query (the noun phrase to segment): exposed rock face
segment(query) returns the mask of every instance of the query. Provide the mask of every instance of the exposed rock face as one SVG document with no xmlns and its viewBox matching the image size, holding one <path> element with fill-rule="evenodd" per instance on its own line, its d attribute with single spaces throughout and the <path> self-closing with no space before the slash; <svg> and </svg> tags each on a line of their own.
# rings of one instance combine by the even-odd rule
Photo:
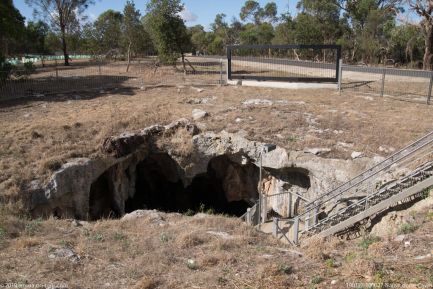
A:
<svg viewBox="0 0 433 289">
<path fill-rule="evenodd" d="M 159 198 L 160 203 L 155 203 L 154 208 L 158 208 L 163 202 L 170 203 L 169 209 L 187 204 L 190 200 L 182 194 L 195 188 L 204 189 L 219 186 L 223 193 L 221 206 L 225 206 L 233 202 L 244 201 L 250 204 L 258 198 L 260 154 L 265 144 L 245 139 L 240 135 L 223 132 L 217 134 L 212 132 L 200 133 L 196 126 L 184 118 L 166 126 L 152 126 L 137 133 L 130 133 L 106 139 L 101 148 L 107 157 L 99 159 L 78 159 L 72 160 L 55 173 L 46 187 L 31 188 L 29 208 L 35 215 L 52 214 L 62 217 L 74 217 L 80 219 L 94 219 L 113 216 L 119 217 L 132 210 L 131 200 L 148 204 L 150 196 Z M 275 150 L 262 155 L 263 173 L 265 180 L 262 187 L 267 195 L 290 191 L 307 199 L 311 199 L 348 180 L 372 164 L 371 160 L 363 158 L 352 161 L 325 159 L 303 152 L 288 152 L 278 146 Z M 158 139 L 174 134 L 179 128 L 188 131 L 193 150 L 189 156 L 176 155 L 169 149 L 162 151 L 158 144 Z M 270 200 L 267 208 L 283 216 L 287 216 L 288 209 L 288 200 L 283 197 Z M 290 208 L 293 212 L 301 201 L 295 197 Z M 201 197 L 196 194 L 194 198 Z"/>
</svg>

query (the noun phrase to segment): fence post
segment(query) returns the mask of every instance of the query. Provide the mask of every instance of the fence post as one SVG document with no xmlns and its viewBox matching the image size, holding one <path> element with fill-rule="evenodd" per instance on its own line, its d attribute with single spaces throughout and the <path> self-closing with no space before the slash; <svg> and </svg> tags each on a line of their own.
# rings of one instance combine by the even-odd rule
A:
<svg viewBox="0 0 433 289">
<path fill-rule="evenodd" d="M 101 74 L 101 61 L 98 61 L 98 66 L 99 74 L 101 77 L 102 72 Z"/>
<path fill-rule="evenodd" d="M 293 240 L 294 244 L 298 245 L 299 228 L 299 216 L 296 216 L 294 220 L 293 231 Z"/>
<path fill-rule="evenodd" d="M 223 84 L 223 61 L 221 57 L 220 62 L 220 86 L 224 85 Z"/>
<path fill-rule="evenodd" d="M 430 104 L 431 97 L 432 93 L 433 83 L 433 72 L 431 72 L 430 77 L 429 91 L 428 93 L 427 100 L 427 104 Z"/>
<path fill-rule="evenodd" d="M 310 216 L 310 211 L 308 211 L 305 218 L 305 231 L 308 231 L 309 230 Z M 309 210 L 308 206 L 307 209 L 308 210 Z"/>
<path fill-rule="evenodd" d="M 227 76 L 228 80 L 231 80 L 231 56 L 232 58 L 231 52 L 231 48 L 229 45 L 227 48 Z"/>
<path fill-rule="evenodd" d="M 59 75 L 58 74 L 58 68 L 57 59 L 55 59 L 55 68 L 56 76 L 57 80 Z"/>
<path fill-rule="evenodd" d="M 341 94 L 342 86 L 342 75 L 343 69 L 342 64 L 343 66 L 343 60 L 341 59 L 339 59 L 339 64 L 338 81 L 338 89 L 340 94 Z"/>
<path fill-rule="evenodd" d="M 288 205 L 287 210 L 287 216 L 289 219 L 292 215 L 292 193 L 289 193 Z"/>
<path fill-rule="evenodd" d="M 313 213 L 312 222 L 312 226 L 315 226 L 317 224 L 318 218 L 318 206 L 316 204 L 312 204 L 314 205 Z"/>
<path fill-rule="evenodd" d="M 386 68 L 384 66 L 383 70 L 382 75 L 381 93 L 381 97 L 385 96 L 384 95 L 385 81 L 386 72 Z"/>
<path fill-rule="evenodd" d="M 267 218 L 267 199 L 266 195 L 263 195 L 262 200 L 262 223 L 265 223 Z"/>
<path fill-rule="evenodd" d="M 274 217 L 273 220 L 272 230 L 272 234 L 274 237 L 278 237 L 278 225 L 279 219 Z"/>
</svg>

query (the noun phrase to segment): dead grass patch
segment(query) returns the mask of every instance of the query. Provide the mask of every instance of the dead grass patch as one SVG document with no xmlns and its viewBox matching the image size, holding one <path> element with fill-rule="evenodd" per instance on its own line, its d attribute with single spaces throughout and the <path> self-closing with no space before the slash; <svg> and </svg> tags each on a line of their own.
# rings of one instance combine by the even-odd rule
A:
<svg viewBox="0 0 433 289">
<path fill-rule="evenodd" d="M 143 277 L 137 284 L 130 288 L 133 289 L 153 289 L 158 288 L 159 282 L 153 278 L 151 277 Z"/>
</svg>

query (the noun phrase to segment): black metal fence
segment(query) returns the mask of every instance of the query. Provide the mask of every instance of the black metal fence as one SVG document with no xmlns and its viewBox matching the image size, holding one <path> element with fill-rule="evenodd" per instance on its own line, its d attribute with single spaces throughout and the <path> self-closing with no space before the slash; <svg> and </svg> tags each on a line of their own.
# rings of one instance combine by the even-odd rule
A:
<svg viewBox="0 0 433 289">
<path fill-rule="evenodd" d="M 227 47 L 228 71 L 228 80 L 244 79 L 264 81 L 268 80 L 275 81 L 300 82 L 338 82 L 340 66 L 341 47 L 337 45 L 236 45 Z"/>
<path fill-rule="evenodd" d="M 30 71 L 23 68 L 13 69 L 8 79 L 0 83 L 0 100 L 12 99 L 24 97 L 40 97 L 51 94 L 81 91 L 100 91 L 124 89 L 144 89 L 148 86 L 159 85 L 184 85 L 219 84 L 225 81 L 226 68 L 225 61 L 218 59 L 212 59 L 197 57 L 187 57 L 184 66 L 180 59 L 174 64 L 169 65 L 161 64 L 156 57 L 146 57 L 138 59 L 134 59 L 129 65 L 126 61 L 104 61 L 90 60 L 72 61 L 70 66 L 64 67 L 60 61 L 45 62 L 42 67 L 42 63 L 36 63 L 34 69 Z"/>
<path fill-rule="evenodd" d="M 432 97 L 433 71 L 399 69 L 382 67 L 370 67 L 347 65 L 343 65 L 342 70 L 341 91 L 352 91 L 370 95 L 384 97 L 382 96 L 397 98 L 403 100 L 413 101 L 426 103 L 430 103 Z"/>
</svg>

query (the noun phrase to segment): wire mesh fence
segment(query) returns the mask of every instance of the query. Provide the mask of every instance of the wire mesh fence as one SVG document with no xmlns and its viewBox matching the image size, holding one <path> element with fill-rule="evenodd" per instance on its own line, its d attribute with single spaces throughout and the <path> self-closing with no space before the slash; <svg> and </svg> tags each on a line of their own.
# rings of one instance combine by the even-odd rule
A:
<svg viewBox="0 0 433 289">
<path fill-rule="evenodd" d="M 229 72 L 228 79 L 240 79 L 263 80 L 288 81 L 319 82 L 336 82 L 338 78 L 338 68 L 341 51 L 340 46 L 332 45 L 242 45 L 238 46 L 229 46 L 228 49 Z"/>
<path fill-rule="evenodd" d="M 225 61 L 215 58 L 187 57 L 183 63 L 180 58 L 176 63 L 169 65 L 160 63 L 156 57 L 143 57 L 130 62 L 124 61 L 105 61 L 86 59 L 72 60 L 70 66 L 63 66 L 61 62 L 56 60 L 45 61 L 30 69 L 19 68 L 8 72 L 0 72 L 9 75 L 7 79 L 0 82 L 0 100 L 28 97 L 37 97 L 50 94 L 91 90 L 102 91 L 112 89 L 142 89 L 154 85 L 196 85 L 219 84 L 223 83 L 225 79 L 226 69 Z"/>
<path fill-rule="evenodd" d="M 375 96 L 383 96 L 418 102 L 429 103 L 431 99 L 433 75 L 433 71 L 410 70 L 390 68 L 372 67 L 366 67 L 342 65 L 342 82 L 341 89 L 344 91 L 353 91 L 368 94 Z"/>
</svg>

